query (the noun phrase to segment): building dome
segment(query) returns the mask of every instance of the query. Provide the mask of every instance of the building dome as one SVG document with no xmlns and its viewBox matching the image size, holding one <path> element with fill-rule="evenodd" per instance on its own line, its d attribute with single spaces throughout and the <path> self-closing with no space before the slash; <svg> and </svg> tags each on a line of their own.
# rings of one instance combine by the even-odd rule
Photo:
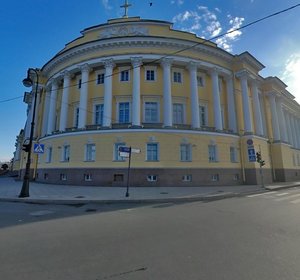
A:
<svg viewBox="0 0 300 280">
<path fill-rule="evenodd" d="M 300 150 L 300 110 L 292 95 L 286 89 L 286 85 L 276 77 L 262 78 L 259 73 L 265 66 L 247 52 L 234 56 L 212 43 L 187 32 L 173 30 L 171 22 L 142 19 L 136 16 L 110 20 L 106 23 L 82 30 L 82 36 L 69 43 L 39 70 L 40 81 L 37 94 L 33 91 L 27 102 L 29 107 L 27 124 L 18 146 L 15 160 L 19 162 L 20 178 L 25 168 L 25 161 L 20 149 L 23 140 L 29 137 L 29 126 L 32 116 L 32 101 L 36 95 L 37 110 L 34 140 L 44 153 L 37 153 L 32 174 L 36 181 L 59 184 L 72 184 L 106 186 L 125 186 L 127 182 L 128 155 L 125 148 L 120 154 L 120 147 L 132 148 L 131 158 L 130 185 L 135 186 L 184 186 L 258 184 L 261 179 L 259 171 L 263 168 L 264 182 L 299 180 Z M 265 163 L 263 167 L 257 162 L 256 152 L 259 152 Z"/>
</svg>

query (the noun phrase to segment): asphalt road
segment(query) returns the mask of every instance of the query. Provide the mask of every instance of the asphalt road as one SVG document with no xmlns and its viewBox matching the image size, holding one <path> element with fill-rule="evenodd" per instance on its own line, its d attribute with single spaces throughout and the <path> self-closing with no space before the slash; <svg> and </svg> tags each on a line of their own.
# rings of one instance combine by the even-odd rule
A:
<svg viewBox="0 0 300 280">
<path fill-rule="evenodd" d="M 199 202 L 175 204 L 170 203 L 146 205 L 81 205 L 71 206 L 37 205 L 18 203 L 0 203 L 0 271 L 1 279 L 10 280 L 20 279 L 24 280 L 63 279 L 81 280 L 158 279 L 168 280 L 185 279 L 271 280 L 300 280 L 300 188 L 207 202 Z"/>
</svg>

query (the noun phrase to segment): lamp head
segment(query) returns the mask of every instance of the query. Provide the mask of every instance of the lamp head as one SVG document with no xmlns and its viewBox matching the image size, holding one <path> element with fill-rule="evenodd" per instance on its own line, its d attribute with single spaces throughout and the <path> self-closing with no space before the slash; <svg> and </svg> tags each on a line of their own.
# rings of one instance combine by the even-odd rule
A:
<svg viewBox="0 0 300 280">
<path fill-rule="evenodd" d="M 23 85 L 26 87 L 32 87 L 33 83 L 33 81 L 28 77 L 23 80 Z"/>
</svg>

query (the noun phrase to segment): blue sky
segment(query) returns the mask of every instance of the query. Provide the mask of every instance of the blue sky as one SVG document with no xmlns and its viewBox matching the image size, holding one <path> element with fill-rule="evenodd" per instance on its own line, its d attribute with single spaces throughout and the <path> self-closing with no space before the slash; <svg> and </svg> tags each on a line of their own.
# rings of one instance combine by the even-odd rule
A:
<svg viewBox="0 0 300 280">
<path fill-rule="evenodd" d="M 22 102 L 23 94 L 26 88 L 21 84 L 29 67 L 40 68 L 69 42 L 80 36 L 80 31 L 88 27 L 103 23 L 112 18 L 122 17 L 125 11 L 119 7 L 125 0 L 19 0 L 13 1 L 3 0 L 0 7 L 1 16 L 0 71 L 1 92 L 0 97 L 0 161 L 9 160 L 13 155 L 16 136 L 24 126 L 26 118 L 26 105 Z M 193 32 L 202 37 L 209 38 L 215 35 L 221 34 L 233 28 L 240 27 L 260 18 L 295 5 L 300 4 L 300 0 L 175 0 L 128 0 L 133 5 L 129 9 L 129 16 L 140 16 L 141 18 L 163 20 L 174 22 L 174 28 Z M 288 90 L 300 101 L 300 6 L 294 9 L 227 36 L 220 38 L 217 42 L 219 46 L 234 54 L 237 54 L 248 51 L 267 67 L 260 74 L 265 77 L 270 76 L 278 76 L 289 86 Z M 16 98 L 10 101 L 5 100 Z"/>
</svg>

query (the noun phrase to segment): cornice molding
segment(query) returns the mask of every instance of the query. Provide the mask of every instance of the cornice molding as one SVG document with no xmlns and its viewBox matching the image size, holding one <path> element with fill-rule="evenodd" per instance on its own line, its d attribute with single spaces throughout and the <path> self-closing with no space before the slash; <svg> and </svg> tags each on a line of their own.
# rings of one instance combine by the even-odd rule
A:
<svg viewBox="0 0 300 280">
<path fill-rule="evenodd" d="M 167 38 L 149 37 L 133 37 L 127 38 L 121 37 L 123 38 L 115 38 L 90 42 L 73 48 L 61 53 L 56 56 L 46 64 L 43 66 L 43 71 L 47 77 L 54 74 L 55 69 L 77 57 L 79 58 L 84 55 L 90 54 L 101 51 L 112 50 L 121 50 L 115 54 L 117 55 L 122 54 L 122 48 L 128 47 L 133 48 L 150 48 L 149 53 L 155 48 L 161 50 L 166 49 L 171 50 L 177 50 L 188 48 L 194 46 L 195 42 L 186 41 L 178 39 Z M 197 53 L 205 54 L 222 59 L 227 63 L 233 63 L 233 56 L 230 54 L 225 52 L 221 49 L 202 44 L 200 44 L 188 50 Z M 166 52 L 162 51 L 162 55 Z M 131 56 L 135 56 L 132 53 Z"/>
</svg>

